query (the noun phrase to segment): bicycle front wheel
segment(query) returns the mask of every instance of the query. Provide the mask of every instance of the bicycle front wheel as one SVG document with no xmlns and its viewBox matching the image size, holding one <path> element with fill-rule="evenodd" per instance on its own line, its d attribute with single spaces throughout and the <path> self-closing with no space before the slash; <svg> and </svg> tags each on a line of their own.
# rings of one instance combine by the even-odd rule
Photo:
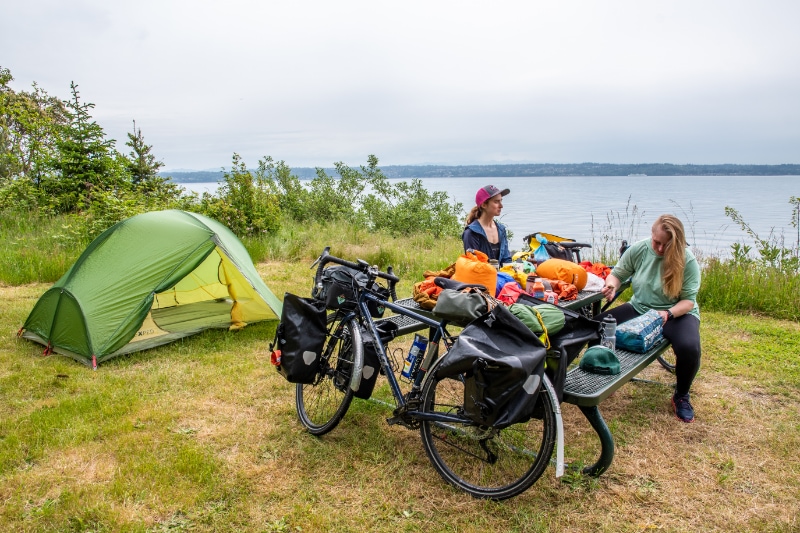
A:
<svg viewBox="0 0 800 533">
<path fill-rule="evenodd" d="M 335 315 L 330 315 L 328 327 L 328 333 L 323 352 L 319 377 L 311 384 L 296 384 L 296 407 L 299 419 L 309 432 L 315 435 L 322 435 L 334 429 L 342 419 L 350 405 L 354 394 L 350 385 L 356 362 L 361 361 L 361 357 L 356 357 L 356 350 L 362 350 L 360 332 L 356 320 L 343 321 Z"/>
<path fill-rule="evenodd" d="M 548 465 L 553 452 L 557 434 L 556 409 L 551 394 L 542 386 L 537 400 L 543 408 L 537 410 L 535 417 L 526 422 L 512 425 L 501 430 L 477 426 L 464 418 L 462 422 L 423 420 L 421 430 L 423 445 L 434 467 L 447 482 L 477 498 L 500 500 L 516 496 L 528 489 L 542 474 Z M 421 410 L 427 414 L 444 414 L 464 417 L 464 376 L 436 379 L 434 366 L 424 387 Z"/>
</svg>

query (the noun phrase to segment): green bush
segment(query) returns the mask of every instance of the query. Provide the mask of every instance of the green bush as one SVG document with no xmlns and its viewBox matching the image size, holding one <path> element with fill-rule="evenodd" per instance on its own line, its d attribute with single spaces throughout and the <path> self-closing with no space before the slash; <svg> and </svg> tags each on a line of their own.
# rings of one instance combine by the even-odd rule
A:
<svg viewBox="0 0 800 533">
<path fill-rule="evenodd" d="M 265 176 L 278 196 L 279 205 L 283 216 L 299 222 L 332 221 L 342 221 L 374 231 L 385 231 L 392 235 L 415 233 L 427 233 L 437 236 L 459 236 L 461 229 L 461 204 L 450 201 L 446 192 L 428 192 L 418 179 L 392 186 L 379 168 L 377 156 L 370 155 L 366 166 L 354 169 L 340 162 L 334 164 L 339 177 L 330 176 L 322 169 L 317 169 L 317 176 L 304 185 L 283 162 L 275 163 L 270 156 L 259 162 L 259 172 Z"/>
<path fill-rule="evenodd" d="M 790 197 L 789 203 L 793 205 L 790 225 L 798 231 L 795 243 L 788 242 L 784 234 L 776 235 L 772 231 L 765 237 L 757 234 L 741 216 L 736 209 L 726 206 L 725 214 L 738 224 L 744 232 L 752 238 L 758 256 L 756 257 L 752 254 L 753 248 L 743 243 L 736 243 L 732 245 L 733 262 L 737 265 L 749 266 L 753 265 L 763 267 L 790 275 L 800 270 L 800 198 Z"/>
<path fill-rule="evenodd" d="M 224 173 L 223 182 L 216 195 L 204 194 L 200 207 L 203 213 L 224 224 L 239 236 L 264 234 L 276 231 L 280 224 L 280 214 L 278 196 L 271 190 L 269 178 L 263 172 L 261 166 L 253 176 L 238 154 L 234 154 L 231 171 Z"/>
</svg>

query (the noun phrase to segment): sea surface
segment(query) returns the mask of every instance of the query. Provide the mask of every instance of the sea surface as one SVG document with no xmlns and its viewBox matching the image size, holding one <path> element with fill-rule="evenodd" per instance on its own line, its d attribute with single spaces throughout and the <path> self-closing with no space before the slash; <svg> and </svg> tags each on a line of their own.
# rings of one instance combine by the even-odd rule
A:
<svg viewBox="0 0 800 533">
<path fill-rule="evenodd" d="M 445 191 L 453 201 L 463 203 L 463 213 L 473 206 L 476 190 L 487 184 L 510 189 L 510 194 L 505 197 L 501 220 L 513 234 L 511 249 L 523 248 L 523 237 L 534 232 L 546 232 L 593 245 L 597 250 L 607 247 L 616 249 L 623 237 L 631 242 L 649 237 L 652 221 L 661 213 L 672 213 L 683 221 L 690 246 L 705 256 L 729 256 L 731 244 L 738 242 L 754 247 L 754 239 L 725 214 L 725 206 L 733 208 L 760 238 L 783 238 L 787 247 L 797 246 L 798 230 L 792 226 L 792 206 L 789 202 L 790 197 L 800 197 L 800 176 L 622 176 L 618 177 L 590 177 L 420 178 L 427 189 L 434 191 Z M 216 192 L 217 183 L 181 183 L 188 191 Z"/>
</svg>

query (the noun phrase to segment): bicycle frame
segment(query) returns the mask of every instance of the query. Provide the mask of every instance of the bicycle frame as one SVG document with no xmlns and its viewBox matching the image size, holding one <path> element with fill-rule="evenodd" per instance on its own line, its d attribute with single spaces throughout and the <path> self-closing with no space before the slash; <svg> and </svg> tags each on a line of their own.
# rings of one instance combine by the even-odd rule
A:
<svg viewBox="0 0 800 533">
<path fill-rule="evenodd" d="M 361 317 L 365 319 L 376 342 L 377 353 L 380 364 L 389 384 L 398 409 L 404 409 L 407 405 L 407 400 L 400 387 L 390 362 L 374 320 L 370 314 L 367 306 L 368 302 L 372 301 L 397 313 L 411 318 L 429 326 L 432 332 L 430 340 L 424 358 L 417 367 L 416 371 L 412 377 L 412 392 L 420 390 L 425 374 L 438 356 L 438 343 L 449 336 L 446 331 L 443 323 L 427 317 L 383 299 L 366 290 L 361 290 L 358 302 Z"/>
</svg>

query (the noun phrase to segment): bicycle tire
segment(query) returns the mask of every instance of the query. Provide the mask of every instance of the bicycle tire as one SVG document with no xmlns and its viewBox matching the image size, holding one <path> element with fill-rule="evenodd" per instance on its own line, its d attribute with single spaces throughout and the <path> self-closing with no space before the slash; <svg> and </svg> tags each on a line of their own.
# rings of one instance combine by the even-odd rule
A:
<svg viewBox="0 0 800 533">
<path fill-rule="evenodd" d="M 519 495 L 535 483 L 546 469 L 553 453 L 557 434 L 557 402 L 543 385 L 538 396 L 543 409 L 537 409 L 538 415 L 526 422 L 517 424 L 495 431 L 466 422 L 462 425 L 432 421 L 423 419 L 420 430 L 424 448 L 434 467 L 445 481 L 475 497 L 483 499 L 502 500 Z M 436 379 L 434 365 L 423 388 L 421 411 L 425 413 L 441 413 L 458 414 L 463 411 L 464 385 L 463 377 Z M 487 457 L 490 448 L 497 458 L 493 462 Z M 489 439 L 484 438 L 488 433 Z"/>
<path fill-rule="evenodd" d="M 672 348 L 668 348 L 668 349 L 658 356 L 657 355 L 657 359 L 661 366 L 669 372 L 675 374 L 676 357 Z"/>
<path fill-rule="evenodd" d="M 354 318 L 345 322 L 334 313 L 328 317 L 329 327 L 322 358 L 319 376 L 313 384 L 296 384 L 296 407 L 299 419 L 310 433 L 318 436 L 328 433 L 336 427 L 347 412 L 354 395 L 351 385 L 355 362 L 364 360 L 356 355 L 356 350 L 362 350 L 360 330 Z"/>
</svg>

